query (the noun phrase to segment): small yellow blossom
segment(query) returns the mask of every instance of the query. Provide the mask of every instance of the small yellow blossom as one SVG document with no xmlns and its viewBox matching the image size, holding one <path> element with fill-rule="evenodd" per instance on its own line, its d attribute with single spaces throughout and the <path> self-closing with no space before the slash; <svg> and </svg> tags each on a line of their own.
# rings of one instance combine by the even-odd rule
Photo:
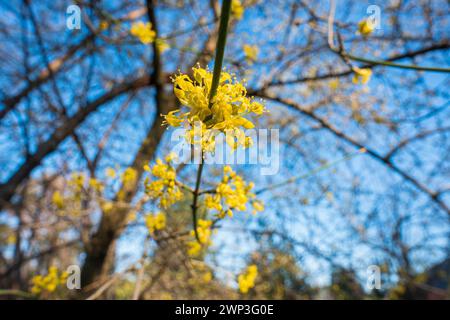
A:
<svg viewBox="0 0 450 320">
<path fill-rule="evenodd" d="M 209 272 L 204 273 L 202 277 L 202 279 L 204 283 L 208 283 L 211 282 L 212 278 L 212 273 L 208 271 Z"/>
<path fill-rule="evenodd" d="M 258 274 L 257 266 L 255 265 L 251 265 L 247 267 L 246 271 L 238 276 L 238 280 L 239 290 L 244 294 L 248 293 L 249 289 L 253 288 L 255 285 L 255 281 Z"/>
<path fill-rule="evenodd" d="M 183 120 L 184 119 L 181 119 L 177 116 L 175 114 L 180 111 L 178 110 L 173 110 L 175 111 L 171 111 L 166 115 L 162 115 L 164 118 L 163 124 L 167 124 L 174 127 L 178 127 L 182 124 Z"/>
<path fill-rule="evenodd" d="M 105 171 L 105 175 L 109 178 L 114 179 L 116 176 L 116 172 L 114 168 L 108 167 Z"/>
<path fill-rule="evenodd" d="M 156 46 L 158 47 L 158 51 L 161 53 L 162 53 L 169 49 L 170 47 L 168 43 L 163 39 L 157 38 L 156 41 Z"/>
<path fill-rule="evenodd" d="M 130 167 L 129 167 L 125 169 L 125 170 L 122 174 L 122 184 L 127 185 L 133 184 L 136 181 L 137 177 L 137 171 L 134 169 Z"/>
<path fill-rule="evenodd" d="M 152 235 L 156 232 L 155 231 L 164 229 L 166 226 L 166 216 L 161 212 L 160 212 L 155 215 L 151 214 L 151 213 L 146 216 L 145 221 L 148 230 L 151 235 Z"/>
<path fill-rule="evenodd" d="M 145 23 L 141 21 L 140 22 L 136 22 L 132 24 L 132 26 L 130 30 L 130 34 L 139 39 L 143 44 L 147 44 L 152 43 L 155 39 L 156 33 L 152 29 L 152 24 L 149 22 Z"/>
<path fill-rule="evenodd" d="M 92 178 L 90 178 L 89 181 L 89 186 L 94 190 L 98 192 L 99 192 L 103 191 L 104 187 L 104 186 L 101 182 L 96 179 Z"/>
<path fill-rule="evenodd" d="M 241 211 L 245 211 L 247 208 L 246 204 L 255 198 L 255 194 L 251 192 L 252 188 L 254 187 L 253 183 L 246 183 L 243 178 L 235 173 L 230 166 L 225 166 L 223 170 L 223 177 L 221 182 L 217 186 L 214 195 L 205 195 L 205 206 L 209 209 L 214 209 L 218 211 L 218 218 L 224 218 L 226 214 L 231 217 L 233 216 L 233 210 Z M 253 205 L 254 212 L 264 210 L 262 202 L 255 200 L 252 205 Z"/>
<path fill-rule="evenodd" d="M 369 35 L 374 31 L 375 27 L 373 22 L 369 19 L 364 19 L 358 23 L 358 32 L 365 37 Z"/>
<path fill-rule="evenodd" d="M 64 207 L 64 199 L 60 192 L 59 191 L 55 191 L 53 194 L 52 199 L 53 204 L 59 209 L 63 209 Z"/>
<path fill-rule="evenodd" d="M 369 68 L 361 68 L 355 67 L 353 68 L 354 74 L 353 78 L 352 80 L 354 84 L 360 84 L 358 83 L 365 84 L 369 81 L 372 74 L 372 70 Z"/>
<path fill-rule="evenodd" d="M 216 95 L 210 104 L 209 97 L 213 74 L 207 70 L 200 67 L 193 67 L 193 79 L 184 74 L 180 74 L 174 77 L 174 93 L 183 106 L 184 105 L 190 110 L 182 114 L 179 109 L 171 112 L 165 116 L 165 123 L 177 127 L 184 123 L 192 127 L 188 131 L 186 137 L 192 144 L 200 143 L 204 151 L 210 151 L 214 150 L 215 142 L 215 136 L 220 133 L 226 134 L 226 142 L 234 149 L 238 146 L 245 147 L 251 145 L 251 139 L 245 136 L 244 129 L 251 129 L 255 125 L 245 117 L 252 114 L 257 115 L 261 115 L 265 110 L 262 104 L 253 100 L 253 98 L 247 97 L 247 89 L 229 73 L 222 71 Z M 195 135 L 198 130 L 200 134 L 200 140 L 195 140 Z"/>
<path fill-rule="evenodd" d="M 260 201 L 257 200 L 252 203 L 253 208 L 253 212 L 254 214 L 258 212 L 260 212 L 264 210 L 264 204 Z"/>
<path fill-rule="evenodd" d="M 255 45 L 247 45 L 247 44 L 243 46 L 243 49 L 245 57 L 248 61 L 250 63 L 252 63 L 256 61 L 259 53 L 259 48 Z"/>
<path fill-rule="evenodd" d="M 159 200 L 159 206 L 165 209 L 169 207 L 173 204 L 183 199 L 183 194 L 176 182 L 176 172 L 171 163 L 175 156 L 173 153 L 166 157 L 166 164 L 161 159 L 157 159 L 153 168 L 149 168 L 151 175 L 157 179 L 150 181 L 149 176 L 144 181 L 146 194 L 150 196 L 150 198 Z"/>
<path fill-rule="evenodd" d="M 109 26 L 109 25 L 108 21 L 107 21 L 104 20 L 100 22 L 99 26 L 99 30 L 101 31 L 106 30 Z"/>
<path fill-rule="evenodd" d="M 232 0 L 231 7 L 231 12 L 233 17 L 238 20 L 242 19 L 244 12 L 244 7 L 241 2 L 240 0 Z"/>
<path fill-rule="evenodd" d="M 53 293 L 58 287 L 63 285 L 66 281 L 68 276 L 67 272 L 59 272 L 56 267 L 53 266 L 48 269 L 48 273 L 44 276 L 42 275 L 37 275 L 32 278 L 31 282 L 32 286 L 31 291 L 34 294 L 38 295 L 44 292 Z"/>
<path fill-rule="evenodd" d="M 212 244 L 211 239 L 212 231 L 211 229 L 212 225 L 212 221 L 208 220 L 199 219 L 197 222 L 197 231 L 198 239 L 193 239 L 187 243 L 188 249 L 188 255 L 194 257 L 199 255 L 202 251 L 202 249 L 206 248 Z M 195 237 L 195 232 L 193 229 L 190 233 L 192 237 Z"/>
<path fill-rule="evenodd" d="M 106 213 L 110 212 L 113 208 L 113 203 L 109 201 L 105 201 L 107 202 L 102 203 L 101 208 L 104 213 Z"/>
<path fill-rule="evenodd" d="M 330 81 L 328 82 L 330 83 L 328 83 L 331 90 L 335 90 L 339 88 L 340 83 L 338 78 L 337 78 L 335 79 L 334 79 Z"/>
</svg>

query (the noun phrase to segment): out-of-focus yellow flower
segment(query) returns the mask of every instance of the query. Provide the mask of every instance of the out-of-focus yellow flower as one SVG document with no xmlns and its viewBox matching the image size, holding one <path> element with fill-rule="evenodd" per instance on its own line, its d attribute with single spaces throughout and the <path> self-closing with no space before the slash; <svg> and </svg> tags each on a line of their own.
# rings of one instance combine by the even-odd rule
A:
<svg viewBox="0 0 450 320">
<path fill-rule="evenodd" d="M 261 201 L 257 200 L 252 203 L 253 208 L 253 212 L 254 214 L 258 212 L 260 212 L 264 210 L 264 205 Z"/>
<path fill-rule="evenodd" d="M 63 285 L 66 281 L 68 276 L 67 272 L 59 272 L 57 267 L 52 266 L 48 270 L 48 272 L 46 276 L 41 275 L 37 275 L 32 278 L 31 282 L 32 286 L 31 291 L 34 294 L 38 295 L 44 292 L 53 293 L 59 286 Z"/>
<path fill-rule="evenodd" d="M 226 214 L 232 218 L 234 210 L 241 211 L 245 211 L 247 208 L 246 204 L 255 198 L 255 194 L 251 192 L 254 186 L 253 182 L 246 183 L 243 178 L 235 173 L 230 166 L 226 165 L 223 170 L 223 177 L 221 182 L 217 186 L 214 195 L 206 195 L 204 204 L 209 209 L 218 210 L 218 218 L 224 218 Z M 253 207 L 253 213 L 265 210 L 262 202 L 258 200 L 254 200 L 252 203 Z"/>
<path fill-rule="evenodd" d="M 365 37 L 369 35 L 374 31 L 375 27 L 373 23 L 370 19 L 364 19 L 358 23 L 358 32 Z"/>
<path fill-rule="evenodd" d="M 130 30 L 130 34 L 139 39 L 143 44 L 147 44 L 152 43 L 155 39 L 156 33 L 152 29 L 152 24 L 149 22 L 143 23 L 145 22 L 140 21 L 132 24 L 132 26 Z"/>
<path fill-rule="evenodd" d="M 193 239 L 187 243 L 188 249 L 188 255 L 194 257 L 199 255 L 202 251 L 202 249 L 206 248 L 212 244 L 211 239 L 212 231 L 211 229 L 212 225 L 212 221 L 208 220 L 199 219 L 197 222 L 197 229 L 198 239 Z M 193 229 L 190 233 L 192 237 L 195 237 L 195 232 Z"/>
<path fill-rule="evenodd" d="M 168 43 L 163 39 L 157 38 L 156 40 L 156 44 L 160 53 L 162 53 L 169 49 L 170 47 Z"/>
<path fill-rule="evenodd" d="M 122 183 L 124 184 L 128 184 L 133 183 L 136 181 L 137 177 L 137 171 L 134 169 L 130 167 L 126 168 L 122 175 Z"/>
<path fill-rule="evenodd" d="M 145 180 L 145 192 L 153 199 L 159 199 L 159 206 L 166 209 L 176 202 L 183 199 L 183 194 L 176 182 L 176 172 L 171 163 L 175 156 L 175 154 L 170 154 L 166 158 L 167 163 L 163 163 L 162 159 L 157 159 L 155 164 L 152 169 L 149 167 L 144 169 L 150 172 L 152 176 L 157 179 L 150 181 L 149 176 Z"/>
<path fill-rule="evenodd" d="M 108 167 L 105 171 L 105 175 L 109 178 L 114 179 L 116 176 L 116 172 L 114 168 Z"/>
<path fill-rule="evenodd" d="M 109 26 L 109 25 L 108 21 L 103 20 L 103 21 L 100 22 L 99 26 L 99 30 L 102 31 L 106 30 Z"/>
<path fill-rule="evenodd" d="M 109 201 L 105 201 L 107 202 L 102 203 L 101 208 L 104 213 L 106 213 L 110 212 L 113 208 L 113 203 Z"/>
<path fill-rule="evenodd" d="M 202 280 L 206 283 L 207 283 L 211 282 L 212 278 L 212 273 L 208 271 L 209 272 L 204 273 L 202 277 Z"/>
<path fill-rule="evenodd" d="M 55 206 L 59 209 L 63 209 L 64 207 L 64 199 L 60 192 L 59 191 L 55 191 L 52 196 L 52 201 Z"/>
<path fill-rule="evenodd" d="M 151 213 L 148 214 L 145 219 L 145 222 L 148 230 L 151 235 L 154 235 L 155 231 L 164 229 L 166 226 L 166 216 L 161 212 L 160 212 L 155 215 Z"/>
<path fill-rule="evenodd" d="M 242 19 L 244 12 L 244 7 L 242 4 L 240 0 L 232 0 L 231 7 L 231 13 L 234 18 L 238 20 Z"/>
<path fill-rule="evenodd" d="M 102 183 L 96 179 L 92 178 L 90 178 L 89 181 L 89 186 L 93 188 L 92 189 L 98 192 L 99 192 L 103 191 L 104 187 L 103 183 Z"/>
<path fill-rule="evenodd" d="M 334 80 L 330 80 L 329 83 L 328 83 L 331 90 L 335 90 L 338 89 L 339 85 L 340 84 L 339 79 L 332 79 Z"/>
<path fill-rule="evenodd" d="M 240 292 L 244 294 L 248 293 L 249 289 L 253 288 L 255 285 L 255 281 L 258 274 L 257 266 L 255 265 L 249 265 L 244 273 L 243 273 L 238 276 L 238 283 Z"/>
<path fill-rule="evenodd" d="M 372 74 L 372 70 L 369 68 L 361 68 L 355 67 L 353 68 L 354 74 L 353 78 L 352 80 L 354 84 L 360 84 L 358 83 L 365 84 L 369 81 Z"/>
<path fill-rule="evenodd" d="M 249 45 L 245 44 L 243 47 L 243 51 L 246 59 L 247 59 L 249 63 L 252 63 L 256 61 L 258 57 L 259 52 L 259 48 L 255 45 Z"/>
</svg>

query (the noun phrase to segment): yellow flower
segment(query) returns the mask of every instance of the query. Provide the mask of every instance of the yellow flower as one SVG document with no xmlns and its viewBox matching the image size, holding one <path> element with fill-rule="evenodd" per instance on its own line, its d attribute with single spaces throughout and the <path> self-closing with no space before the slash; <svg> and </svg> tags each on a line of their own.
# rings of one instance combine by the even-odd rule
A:
<svg viewBox="0 0 450 320">
<path fill-rule="evenodd" d="M 131 28 L 130 30 L 130 34 L 139 39 L 143 44 L 147 44 L 152 43 L 155 39 L 156 34 L 152 29 L 152 25 L 150 22 L 144 23 L 140 21 L 140 22 L 133 23 Z"/>
<path fill-rule="evenodd" d="M 250 63 L 252 63 L 256 61 L 259 53 L 259 48 L 255 45 L 247 45 L 247 44 L 243 46 L 244 55 L 249 62 Z"/>
<path fill-rule="evenodd" d="M 373 22 L 369 19 L 364 19 L 358 23 L 358 32 L 365 37 L 369 35 L 374 31 L 375 27 Z"/>
<path fill-rule="evenodd" d="M 53 203 L 58 209 L 62 209 L 64 206 L 64 199 L 63 197 L 59 191 L 55 191 L 52 196 L 52 201 Z"/>
<path fill-rule="evenodd" d="M 260 212 L 264 210 L 264 204 L 262 202 L 257 200 L 258 201 L 254 201 L 252 204 L 254 211 L 253 209 L 253 213 Z"/>
<path fill-rule="evenodd" d="M 223 169 L 223 177 L 221 182 L 217 185 L 214 195 L 206 195 L 204 203 L 207 209 L 216 210 L 218 218 L 223 218 L 227 215 L 231 217 L 233 216 L 233 210 L 244 211 L 247 209 L 246 204 L 250 201 L 255 198 L 255 194 L 250 191 L 254 188 L 254 183 L 246 183 L 243 178 L 235 173 L 230 166 L 226 165 Z M 264 210 L 263 202 L 257 200 L 252 201 L 253 213 Z"/>
<path fill-rule="evenodd" d="M 152 168 L 148 168 L 155 180 L 151 181 L 150 182 L 150 178 L 146 178 L 145 183 L 144 181 L 146 194 L 150 196 L 150 198 L 159 200 L 159 206 L 166 209 L 179 200 L 183 199 L 183 194 L 180 189 L 176 183 L 176 172 L 170 163 L 176 155 L 174 154 L 169 154 L 166 158 L 167 164 L 163 163 L 161 159 L 156 159 L 156 163 Z"/>
<path fill-rule="evenodd" d="M 107 21 L 104 20 L 100 22 L 99 26 L 99 30 L 101 31 L 106 30 L 109 26 L 109 25 L 108 21 Z"/>
<path fill-rule="evenodd" d="M 167 124 L 174 127 L 179 127 L 183 121 L 182 119 L 175 115 L 180 110 L 173 110 L 175 111 L 171 111 L 166 115 L 162 115 L 164 118 L 163 124 Z"/>
<path fill-rule="evenodd" d="M 65 283 L 68 276 L 67 272 L 62 272 L 60 273 L 56 267 L 53 266 L 48 269 L 48 272 L 46 276 L 41 275 L 37 275 L 32 278 L 31 283 L 33 285 L 31 289 L 31 293 L 38 295 L 43 292 L 53 293 L 57 288 Z"/>
<path fill-rule="evenodd" d="M 372 74 L 372 70 L 369 68 L 361 68 L 355 67 L 353 68 L 354 74 L 353 78 L 352 80 L 354 84 L 359 84 L 357 83 L 365 84 L 369 81 Z"/>
<path fill-rule="evenodd" d="M 161 230 L 165 228 L 166 226 L 166 216 L 161 212 L 160 212 L 155 215 L 151 214 L 151 213 L 147 215 L 145 219 L 146 225 L 150 234 L 153 235 L 156 230 Z"/>
<path fill-rule="evenodd" d="M 95 191 L 100 192 L 104 189 L 104 187 L 102 183 L 96 179 L 92 178 L 89 179 L 89 184 Z"/>
<path fill-rule="evenodd" d="M 255 286 L 255 281 L 258 274 L 257 266 L 255 265 L 251 265 L 247 267 L 246 271 L 238 276 L 238 281 L 239 289 L 242 293 L 246 294 L 249 290 Z"/>
<path fill-rule="evenodd" d="M 233 17 L 238 20 L 242 19 L 242 18 L 244 11 L 244 7 L 241 2 L 240 0 L 232 0 L 231 7 L 231 12 Z"/>
<path fill-rule="evenodd" d="M 331 90 L 335 90 L 339 88 L 339 79 L 337 78 L 332 80 L 328 83 Z"/>
<path fill-rule="evenodd" d="M 207 283 L 211 282 L 212 278 L 212 273 L 208 271 L 209 272 L 204 273 L 202 277 L 202 280 L 206 283 Z"/>
<path fill-rule="evenodd" d="M 193 79 L 184 74 L 179 74 L 173 78 L 174 88 L 174 93 L 180 102 L 190 110 L 184 113 L 179 113 L 179 110 L 170 112 L 165 116 L 165 123 L 176 127 L 186 122 L 191 128 L 187 133 L 186 139 L 192 143 L 199 143 L 205 151 L 209 151 L 214 150 L 216 134 L 230 132 L 227 142 L 235 148 L 239 146 L 245 147 L 249 145 L 248 140 L 245 135 L 243 129 L 250 129 L 254 127 L 253 123 L 245 117 L 252 114 L 257 115 L 261 115 L 265 110 L 261 103 L 255 101 L 251 98 L 247 96 L 247 91 L 245 87 L 228 73 L 224 71 L 221 75 L 217 92 L 210 104 L 209 97 L 213 74 L 202 67 L 193 67 Z M 195 140 L 196 127 L 201 135 L 199 139 Z"/>
<path fill-rule="evenodd" d="M 116 172 L 113 168 L 109 167 L 107 169 L 106 167 L 105 174 L 108 178 L 110 178 L 114 179 L 116 176 Z"/>
<path fill-rule="evenodd" d="M 156 44 L 160 53 L 162 53 L 169 49 L 170 47 L 168 43 L 163 39 L 157 38 L 156 40 Z"/>
<path fill-rule="evenodd" d="M 104 202 L 101 206 L 102 211 L 105 213 L 106 213 L 110 212 L 113 208 L 113 203 L 108 201 L 106 202 Z"/>
<path fill-rule="evenodd" d="M 136 181 L 137 177 L 137 171 L 134 169 L 130 167 L 129 167 L 127 168 L 126 168 L 122 175 L 122 184 L 128 186 L 132 184 Z"/>
<path fill-rule="evenodd" d="M 199 219 L 197 222 L 197 229 L 198 239 L 193 239 L 187 243 L 188 249 L 188 255 L 194 257 L 199 255 L 202 251 L 202 249 L 206 248 L 212 244 L 211 239 L 212 231 L 211 229 L 212 225 L 212 221 L 208 220 Z M 192 237 L 195 237 L 195 232 L 193 229 L 190 233 Z"/>
</svg>

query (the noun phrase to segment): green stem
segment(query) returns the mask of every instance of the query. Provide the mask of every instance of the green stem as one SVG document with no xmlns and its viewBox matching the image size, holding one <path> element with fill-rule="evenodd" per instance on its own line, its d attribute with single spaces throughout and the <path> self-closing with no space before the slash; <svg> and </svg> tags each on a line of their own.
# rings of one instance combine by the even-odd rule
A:
<svg viewBox="0 0 450 320">
<path fill-rule="evenodd" d="M 213 98 L 215 97 L 220 80 L 226 42 L 228 26 L 231 10 L 231 0 L 223 0 L 222 5 L 218 35 L 217 43 L 216 48 L 215 59 L 212 82 L 210 91 L 209 102 L 209 107 L 211 108 Z M 198 242 L 201 244 L 198 233 L 197 228 L 197 213 L 198 205 L 197 206 L 198 199 L 202 173 L 204 164 L 203 161 L 203 149 L 202 151 L 202 155 L 198 169 L 195 188 L 193 197 L 192 212 L 195 236 Z"/>
<path fill-rule="evenodd" d="M 213 72 L 213 77 L 210 92 L 209 102 L 209 106 L 211 107 L 212 101 L 216 94 L 218 86 L 220 81 L 220 77 L 224 55 L 225 48 L 227 35 L 228 25 L 231 9 L 231 0 L 223 0 L 222 5 L 220 21 L 218 39 L 216 48 L 214 69 Z"/>
<path fill-rule="evenodd" d="M 356 61 L 363 62 L 372 65 L 381 65 L 398 68 L 405 69 L 409 69 L 421 71 L 440 72 L 446 73 L 450 73 L 450 68 L 428 67 L 415 65 L 411 65 L 401 64 L 393 62 L 381 60 L 375 60 L 361 57 L 355 56 L 354 55 L 342 52 L 341 54 L 349 59 Z"/>
</svg>

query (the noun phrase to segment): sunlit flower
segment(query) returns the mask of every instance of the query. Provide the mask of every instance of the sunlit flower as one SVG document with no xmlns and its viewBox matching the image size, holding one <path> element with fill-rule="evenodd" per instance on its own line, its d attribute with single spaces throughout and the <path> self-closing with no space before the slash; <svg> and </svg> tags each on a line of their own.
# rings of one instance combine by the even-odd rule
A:
<svg viewBox="0 0 450 320">
<path fill-rule="evenodd" d="M 31 291 L 32 293 L 37 295 L 45 292 L 49 293 L 53 293 L 57 288 L 65 283 L 68 276 L 67 272 L 59 272 L 57 267 L 52 266 L 48 270 L 47 275 L 37 275 L 32 278 L 31 282 L 32 286 Z"/>
<path fill-rule="evenodd" d="M 193 239 L 187 243 L 188 251 L 188 255 L 194 257 L 199 255 L 205 249 L 212 244 L 211 239 L 212 231 L 211 229 L 212 225 L 212 221 L 208 220 L 199 219 L 197 222 L 197 231 L 198 239 Z M 196 234 L 193 229 L 190 234 L 194 238 Z"/>
<path fill-rule="evenodd" d="M 157 159 L 155 165 L 151 169 L 148 165 L 143 168 L 151 173 L 154 179 L 152 181 L 148 176 L 144 182 L 145 186 L 145 192 L 153 199 L 158 199 L 160 208 L 167 208 L 183 198 L 183 194 L 176 182 L 176 172 L 171 163 L 175 156 L 174 154 L 170 154 L 165 159 L 167 163 L 163 163 L 162 159 Z"/>
<path fill-rule="evenodd" d="M 166 216 L 161 212 L 160 212 L 155 215 L 150 213 L 146 216 L 145 220 L 147 228 L 150 234 L 152 235 L 154 234 L 156 230 L 161 230 L 165 228 L 166 226 Z"/>
<path fill-rule="evenodd" d="M 238 283 L 240 292 L 244 294 L 248 293 L 249 289 L 253 288 L 255 285 L 255 281 L 258 274 L 257 266 L 255 265 L 249 265 L 246 269 L 244 273 L 240 274 L 238 277 Z"/>
<path fill-rule="evenodd" d="M 247 44 L 243 46 L 243 51 L 245 56 L 249 63 L 252 63 L 256 61 L 258 57 L 259 52 L 259 48 L 255 45 L 247 45 Z"/>
<path fill-rule="evenodd" d="M 52 196 L 52 201 L 53 203 L 58 209 L 62 209 L 64 206 L 64 199 L 63 197 L 59 191 L 55 191 Z"/>
<path fill-rule="evenodd" d="M 242 4 L 240 0 L 232 0 L 231 7 L 231 13 L 234 18 L 238 20 L 242 19 L 242 17 L 244 13 L 244 7 Z"/>
<path fill-rule="evenodd" d="M 358 83 L 365 84 L 369 81 L 372 74 L 372 70 L 369 68 L 361 68 L 355 67 L 353 68 L 354 74 L 353 78 L 352 80 L 354 84 L 360 84 Z"/>
<path fill-rule="evenodd" d="M 216 133 L 227 133 L 227 143 L 235 149 L 238 145 L 245 147 L 251 145 L 250 139 L 245 136 L 244 129 L 251 129 L 255 125 L 245 117 L 252 114 L 260 115 L 265 111 L 264 106 L 260 103 L 247 96 L 247 92 L 245 87 L 227 72 L 221 72 L 221 75 L 216 95 L 210 103 L 209 99 L 210 91 L 213 76 L 211 72 L 200 67 L 193 67 L 193 79 L 184 74 L 180 74 L 174 77 L 174 92 L 179 101 L 188 108 L 188 112 L 183 113 L 179 110 L 175 110 L 164 116 L 166 124 L 176 127 L 184 123 L 192 128 L 188 130 L 186 138 L 192 143 L 201 143 L 203 149 L 207 151 L 214 150 Z M 200 139 L 195 140 L 196 128 L 199 128 Z"/>
<path fill-rule="evenodd" d="M 140 21 L 132 24 L 132 26 L 130 30 L 130 34 L 139 39 L 143 44 L 147 44 L 152 43 L 155 39 L 156 33 L 152 29 L 152 24 L 149 22 L 143 23 L 145 22 Z"/>
<path fill-rule="evenodd" d="M 361 35 L 366 36 L 370 35 L 374 30 L 375 28 L 374 23 L 369 19 L 364 19 L 358 23 L 358 31 Z"/>
</svg>

